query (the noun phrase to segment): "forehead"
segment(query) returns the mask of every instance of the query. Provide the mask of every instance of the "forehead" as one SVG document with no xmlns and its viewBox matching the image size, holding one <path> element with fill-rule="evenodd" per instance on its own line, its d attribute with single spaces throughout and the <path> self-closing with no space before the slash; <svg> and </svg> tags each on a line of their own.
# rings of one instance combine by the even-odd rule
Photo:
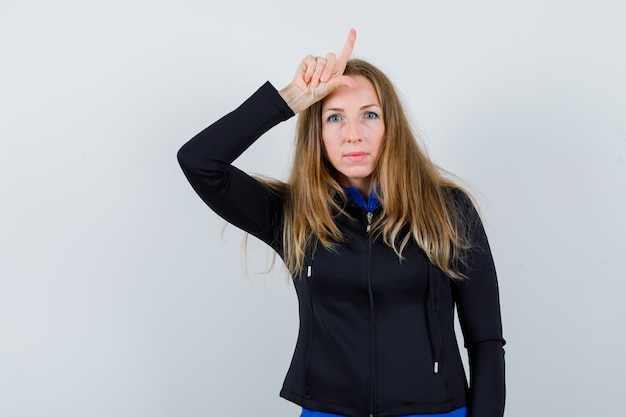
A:
<svg viewBox="0 0 626 417">
<path fill-rule="evenodd" d="M 379 98 L 373 85 L 370 80 L 360 75 L 356 75 L 354 76 L 349 76 L 356 82 L 356 88 L 353 88 L 345 86 L 337 89 L 325 98 L 322 104 L 322 110 L 329 108 L 343 108 L 352 105 L 362 106 L 367 105 L 376 105 L 380 106 Z"/>
</svg>

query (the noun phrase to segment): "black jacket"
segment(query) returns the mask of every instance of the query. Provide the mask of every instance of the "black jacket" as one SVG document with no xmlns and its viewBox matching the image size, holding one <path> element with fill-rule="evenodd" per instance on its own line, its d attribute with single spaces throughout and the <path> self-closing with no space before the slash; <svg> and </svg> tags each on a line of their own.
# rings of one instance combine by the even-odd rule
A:
<svg viewBox="0 0 626 417">
<path fill-rule="evenodd" d="M 300 328 L 294 355 L 280 395 L 306 408 L 353 417 L 384 416 L 446 412 L 464 406 L 468 406 L 468 417 L 502 417 L 504 405 L 504 353 L 496 275 L 485 233 L 473 207 L 466 196 L 456 195 L 468 219 L 473 218 L 473 236 L 476 246 L 468 255 L 467 280 L 460 284 L 453 281 L 432 264 L 415 243 L 405 247 L 403 261 L 380 239 L 372 239 L 366 229 L 371 217 L 379 215 L 377 209 L 370 215 L 357 205 L 347 205 L 348 216 L 340 215 L 335 219 L 346 240 L 330 251 L 320 245 L 314 253 L 309 253 L 303 273 L 294 280 L 299 302 Z M 271 127 L 291 117 L 293 113 L 271 85 L 267 83 L 237 109 L 204 130 L 182 147 L 178 154 L 179 162 L 192 186 L 204 201 L 221 217 L 265 242 L 282 256 L 281 235 L 283 201 L 254 179 L 231 165 L 238 156 Z M 470 361 L 470 389 L 467 383 L 454 332 L 454 311 L 456 305 Z"/>
</svg>

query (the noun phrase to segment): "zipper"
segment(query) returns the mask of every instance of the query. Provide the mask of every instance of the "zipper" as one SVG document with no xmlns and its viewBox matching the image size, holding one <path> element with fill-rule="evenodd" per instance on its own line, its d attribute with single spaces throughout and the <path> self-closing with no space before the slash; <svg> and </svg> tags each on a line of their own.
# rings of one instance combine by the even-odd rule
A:
<svg viewBox="0 0 626 417">
<path fill-rule="evenodd" d="M 374 417 L 374 400 L 376 387 L 375 386 L 376 377 L 375 376 L 375 359 L 376 351 L 375 344 L 376 340 L 375 317 L 374 301 L 372 283 L 372 251 L 373 245 L 370 233 L 373 217 L 373 212 L 368 211 L 366 216 L 367 218 L 367 226 L 366 228 L 368 244 L 367 272 L 368 292 L 371 319 L 370 332 L 370 337 L 371 351 L 369 360 L 370 372 L 370 382 L 369 405 L 369 417 Z"/>
</svg>

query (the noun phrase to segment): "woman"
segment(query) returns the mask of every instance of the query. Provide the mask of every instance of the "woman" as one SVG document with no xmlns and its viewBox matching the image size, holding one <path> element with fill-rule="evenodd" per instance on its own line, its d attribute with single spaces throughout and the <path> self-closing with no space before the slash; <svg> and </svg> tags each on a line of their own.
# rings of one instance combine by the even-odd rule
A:
<svg viewBox="0 0 626 417">
<path fill-rule="evenodd" d="M 417 145 L 393 86 L 382 72 L 367 62 L 349 59 L 357 36 L 352 29 L 340 56 L 304 57 L 291 84 L 278 92 L 268 82 L 239 107 L 194 137 L 177 154 L 183 171 L 198 194 L 218 215 L 270 245 L 283 259 L 293 278 L 299 302 L 300 328 L 294 355 L 280 395 L 303 407 L 302 416 L 445 416 L 502 417 L 504 405 L 504 355 L 496 274 L 484 230 L 467 193 L 444 177 Z M 255 179 L 230 164 L 268 129 L 299 113 L 293 170 L 287 183 Z M 455 336 L 453 318 L 456 305 L 470 359 L 470 382 L 468 387 Z"/>
</svg>

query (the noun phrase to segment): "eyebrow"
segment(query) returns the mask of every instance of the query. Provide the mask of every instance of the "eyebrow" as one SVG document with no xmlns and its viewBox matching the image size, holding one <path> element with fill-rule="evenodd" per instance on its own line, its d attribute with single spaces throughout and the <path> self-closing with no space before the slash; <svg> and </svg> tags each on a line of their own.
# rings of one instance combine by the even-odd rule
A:
<svg viewBox="0 0 626 417">
<path fill-rule="evenodd" d="M 330 108 L 323 110 L 323 113 L 330 112 L 328 111 L 337 112 L 341 112 L 345 110 L 343 108 L 339 108 L 333 107 L 334 108 Z M 382 109 L 380 105 L 376 104 L 369 104 L 361 107 L 360 110 L 362 110 L 373 107 L 378 107 L 376 108 Z"/>
</svg>

